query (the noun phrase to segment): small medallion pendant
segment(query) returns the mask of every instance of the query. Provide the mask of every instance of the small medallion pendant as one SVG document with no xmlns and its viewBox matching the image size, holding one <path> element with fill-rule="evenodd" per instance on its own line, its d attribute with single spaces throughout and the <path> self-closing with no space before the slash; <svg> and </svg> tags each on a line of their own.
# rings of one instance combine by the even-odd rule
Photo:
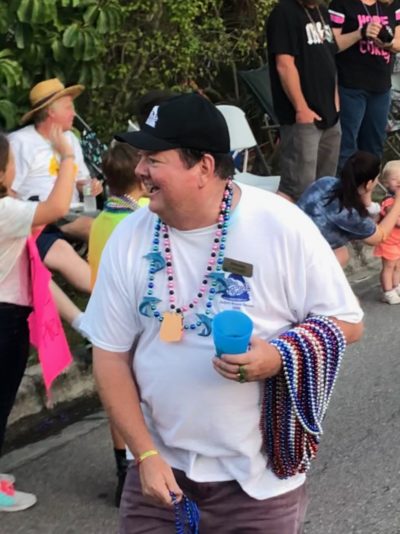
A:
<svg viewBox="0 0 400 534">
<path fill-rule="evenodd" d="M 168 343 L 181 341 L 183 332 L 183 315 L 175 312 L 163 312 L 163 321 L 161 322 L 160 335 L 160 340 Z"/>
</svg>

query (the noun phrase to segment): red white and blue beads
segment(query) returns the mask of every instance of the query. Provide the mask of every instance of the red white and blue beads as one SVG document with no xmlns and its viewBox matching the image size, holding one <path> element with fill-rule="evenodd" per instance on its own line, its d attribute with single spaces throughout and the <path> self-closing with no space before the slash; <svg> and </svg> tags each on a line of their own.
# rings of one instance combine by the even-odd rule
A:
<svg viewBox="0 0 400 534">
<path fill-rule="evenodd" d="M 169 311 L 181 314 L 183 318 L 183 326 L 184 330 L 194 331 L 202 327 L 199 335 L 203 336 L 211 334 L 212 310 L 213 300 L 217 294 L 225 290 L 224 283 L 225 279 L 222 270 L 225 252 L 233 193 L 232 180 L 228 179 L 220 206 L 215 235 L 212 242 L 210 257 L 207 263 L 206 271 L 199 288 L 195 295 L 189 303 L 178 305 L 176 298 L 176 294 L 172 250 L 168 226 L 158 218 L 154 228 L 151 252 L 144 257 L 149 260 L 149 267 L 146 294 L 139 307 L 140 314 L 163 321 L 163 315 L 158 307 L 160 300 L 154 297 L 155 287 L 155 276 L 157 272 L 165 267 L 167 276 L 168 296 Z M 196 315 L 196 320 L 189 322 L 185 321 L 185 315 Z M 202 304 L 204 310 L 200 313 L 195 313 Z M 161 253 L 161 243 L 163 248 L 163 253 Z"/>
<path fill-rule="evenodd" d="M 312 459 L 316 456 L 322 432 L 322 422 L 330 400 L 346 345 L 344 334 L 334 322 L 324 316 L 310 316 L 303 323 L 284 333 L 270 342 L 279 350 L 282 360 L 283 370 L 280 374 L 266 381 L 265 386 L 261 422 L 261 430 L 263 434 L 265 448 L 271 468 L 279 478 L 286 478 L 308 470 Z"/>
</svg>

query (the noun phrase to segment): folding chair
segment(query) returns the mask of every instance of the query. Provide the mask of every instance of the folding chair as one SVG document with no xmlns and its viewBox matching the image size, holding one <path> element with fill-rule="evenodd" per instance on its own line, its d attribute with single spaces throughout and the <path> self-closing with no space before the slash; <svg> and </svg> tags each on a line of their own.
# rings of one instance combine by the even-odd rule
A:
<svg viewBox="0 0 400 534">
<path fill-rule="evenodd" d="M 101 167 L 102 157 L 108 146 L 100 141 L 95 131 L 85 122 L 83 118 L 76 114 L 75 117 L 80 127 L 80 132 L 81 136 L 80 140 L 86 165 L 88 166 L 91 176 L 103 180 L 104 178 Z"/>
<path fill-rule="evenodd" d="M 275 129 L 279 128 L 279 122 L 274 110 L 268 63 L 261 66 L 263 67 L 246 71 L 237 71 L 240 78 L 246 85 L 261 107 L 266 116 L 267 124 L 271 129 Z"/>
<path fill-rule="evenodd" d="M 276 192 L 278 188 L 280 180 L 280 176 L 259 176 L 248 172 L 249 156 L 249 150 L 254 148 L 259 151 L 260 156 L 265 165 L 266 172 L 269 172 L 269 168 L 263 157 L 256 140 L 250 127 L 243 110 L 238 107 L 229 105 L 216 105 L 223 115 L 227 123 L 230 137 L 231 149 L 234 160 L 239 154 L 244 153 L 243 164 L 241 170 L 237 170 L 234 177 L 238 182 L 249 184 L 269 191 Z"/>
<path fill-rule="evenodd" d="M 268 64 L 264 64 L 262 67 L 246 71 L 238 71 L 239 77 L 263 113 L 265 125 L 264 127 L 267 132 L 268 142 L 271 149 L 271 156 L 269 162 L 275 157 L 279 144 L 279 122 L 274 110 L 272 94 Z"/>
</svg>

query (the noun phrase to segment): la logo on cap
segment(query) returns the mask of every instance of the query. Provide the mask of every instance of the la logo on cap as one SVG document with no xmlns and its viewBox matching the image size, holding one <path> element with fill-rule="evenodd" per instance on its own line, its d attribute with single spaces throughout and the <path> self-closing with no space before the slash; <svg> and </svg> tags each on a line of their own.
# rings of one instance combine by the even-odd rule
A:
<svg viewBox="0 0 400 534">
<path fill-rule="evenodd" d="M 155 128 L 158 120 L 158 112 L 159 106 L 157 105 L 158 106 L 154 106 L 149 115 L 146 121 L 146 125 Z"/>
</svg>

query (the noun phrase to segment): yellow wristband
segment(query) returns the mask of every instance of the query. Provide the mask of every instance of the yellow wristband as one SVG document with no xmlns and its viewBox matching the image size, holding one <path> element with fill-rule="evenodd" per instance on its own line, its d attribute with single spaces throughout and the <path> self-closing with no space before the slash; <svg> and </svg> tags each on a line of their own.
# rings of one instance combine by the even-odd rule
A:
<svg viewBox="0 0 400 534">
<path fill-rule="evenodd" d="M 136 459 L 136 465 L 138 465 L 141 463 L 146 459 L 152 456 L 158 455 L 159 453 L 157 450 L 153 449 L 154 450 L 150 450 L 146 451 L 139 455 Z"/>
</svg>

